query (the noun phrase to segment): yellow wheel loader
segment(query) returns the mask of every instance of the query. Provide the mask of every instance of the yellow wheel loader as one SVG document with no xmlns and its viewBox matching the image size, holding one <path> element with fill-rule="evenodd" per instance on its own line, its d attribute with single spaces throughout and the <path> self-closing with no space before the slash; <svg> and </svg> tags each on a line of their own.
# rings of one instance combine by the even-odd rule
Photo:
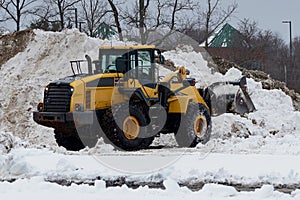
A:
<svg viewBox="0 0 300 200">
<path fill-rule="evenodd" d="M 44 90 L 44 99 L 33 114 L 33 119 L 39 124 L 54 128 L 55 137 L 58 145 L 70 150 L 79 150 L 87 146 L 94 146 L 98 138 L 103 137 L 105 142 L 109 143 L 122 150 L 137 150 L 147 148 L 157 135 L 167 133 L 174 133 L 178 145 L 182 147 L 194 147 L 200 142 L 204 144 L 209 140 L 211 132 L 211 114 L 215 115 L 221 110 L 213 107 L 218 99 L 211 88 L 200 90 L 195 87 L 195 79 L 188 78 L 184 67 L 178 68 L 164 77 L 159 77 L 159 67 L 164 64 L 164 58 L 161 51 L 153 46 L 118 46 L 114 47 L 102 46 L 99 51 L 99 59 L 94 61 L 87 55 L 85 60 L 70 61 L 73 75 L 49 83 Z M 237 96 L 223 95 L 226 104 L 239 104 L 243 101 L 240 107 L 250 106 L 252 108 L 241 110 L 247 112 L 256 108 L 244 89 L 239 98 Z M 241 85 L 245 86 L 244 80 L 225 84 Z M 82 65 L 87 62 L 87 71 L 83 72 Z M 223 85 L 219 82 L 218 86 Z"/>
</svg>

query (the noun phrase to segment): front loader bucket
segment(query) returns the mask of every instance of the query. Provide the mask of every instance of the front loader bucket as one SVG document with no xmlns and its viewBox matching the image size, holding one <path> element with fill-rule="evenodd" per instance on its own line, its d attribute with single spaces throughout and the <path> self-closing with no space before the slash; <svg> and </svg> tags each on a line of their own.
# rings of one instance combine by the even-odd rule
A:
<svg viewBox="0 0 300 200">
<path fill-rule="evenodd" d="M 246 77 L 244 76 L 238 81 L 233 82 L 229 81 L 225 82 L 218 82 L 214 83 L 208 87 L 206 89 L 203 93 L 203 97 L 210 108 L 212 116 L 216 116 L 220 115 L 224 113 L 232 113 L 243 114 L 255 111 L 255 107 L 247 91 Z"/>
<path fill-rule="evenodd" d="M 252 112 L 256 110 L 256 109 L 247 91 L 247 87 L 246 78 L 245 76 L 241 78 L 239 82 L 240 90 L 236 95 L 236 97 L 233 106 L 235 106 L 234 109 L 235 112 L 241 114 Z"/>
</svg>

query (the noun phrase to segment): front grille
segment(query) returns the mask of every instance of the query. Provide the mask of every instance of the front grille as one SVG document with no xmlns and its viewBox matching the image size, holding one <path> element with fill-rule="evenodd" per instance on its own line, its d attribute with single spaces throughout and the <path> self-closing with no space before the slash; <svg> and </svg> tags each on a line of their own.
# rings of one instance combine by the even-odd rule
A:
<svg viewBox="0 0 300 200">
<path fill-rule="evenodd" d="M 49 84 L 48 89 L 45 90 L 44 95 L 44 111 L 47 112 L 69 112 L 70 110 L 70 104 L 72 93 L 72 87 L 71 87 L 68 85 L 50 85 Z"/>
</svg>

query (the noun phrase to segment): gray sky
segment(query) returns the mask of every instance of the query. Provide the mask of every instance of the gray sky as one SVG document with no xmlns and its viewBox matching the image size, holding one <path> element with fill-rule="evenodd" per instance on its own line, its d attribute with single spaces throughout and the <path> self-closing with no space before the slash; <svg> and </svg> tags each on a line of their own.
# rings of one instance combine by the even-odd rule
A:
<svg viewBox="0 0 300 200">
<path fill-rule="evenodd" d="M 292 31 L 293 37 L 300 36 L 300 0 L 235 0 L 238 4 L 238 8 L 235 14 L 236 17 L 233 17 L 229 23 L 236 27 L 237 27 L 238 19 L 249 18 L 254 20 L 258 22 L 259 28 L 266 30 L 270 30 L 275 33 L 278 33 L 281 38 L 288 42 L 289 42 L 289 25 L 281 23 L 284 20 L 288 20 L 292 21 Z M 232 0 L 223 0 L 224 7 L 228 2 L 228 5 Z"/>
</svg>

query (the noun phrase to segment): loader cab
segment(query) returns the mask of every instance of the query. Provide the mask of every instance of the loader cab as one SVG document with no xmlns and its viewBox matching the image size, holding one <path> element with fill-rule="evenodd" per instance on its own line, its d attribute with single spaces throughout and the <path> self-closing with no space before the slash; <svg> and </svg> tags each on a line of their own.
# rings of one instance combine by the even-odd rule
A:
<svg viewBox="0 0 300 200">
<path fill-rule="evenodd" d="M 158 81 L 158 65 L 156 64 L 163 64 L 164 60 L 164 58 L 161 54 L 160 50 L 150 48 L 152 49 L 138 49 L 127 52 L 120 57 L 117 58 L 116 63 L 116 67 L 118 72 L 122 72 L 126 76 L 123 78 L 128 79 L 134 79 L 139 80 L 140 84 L 155 83 Z"/>
<path fill-rule="evenodd" d="M 134 79 L 139 80 L 140 83 L 145 84 L 150 83 L 154 83 L 158 81 L 158 72 L 157 63 L 162 64 L 164 63 L 164 58 L 161 53 L 161 51 L 153 46 L 126 46 L 122 47 L 102 47 L 99 52 L 99 63 L 97 68 L 97 64 L 95 69 L 103 73 L 121 73 L 125 75 L 124 78 L 127 79 Z"/>
</svg>

